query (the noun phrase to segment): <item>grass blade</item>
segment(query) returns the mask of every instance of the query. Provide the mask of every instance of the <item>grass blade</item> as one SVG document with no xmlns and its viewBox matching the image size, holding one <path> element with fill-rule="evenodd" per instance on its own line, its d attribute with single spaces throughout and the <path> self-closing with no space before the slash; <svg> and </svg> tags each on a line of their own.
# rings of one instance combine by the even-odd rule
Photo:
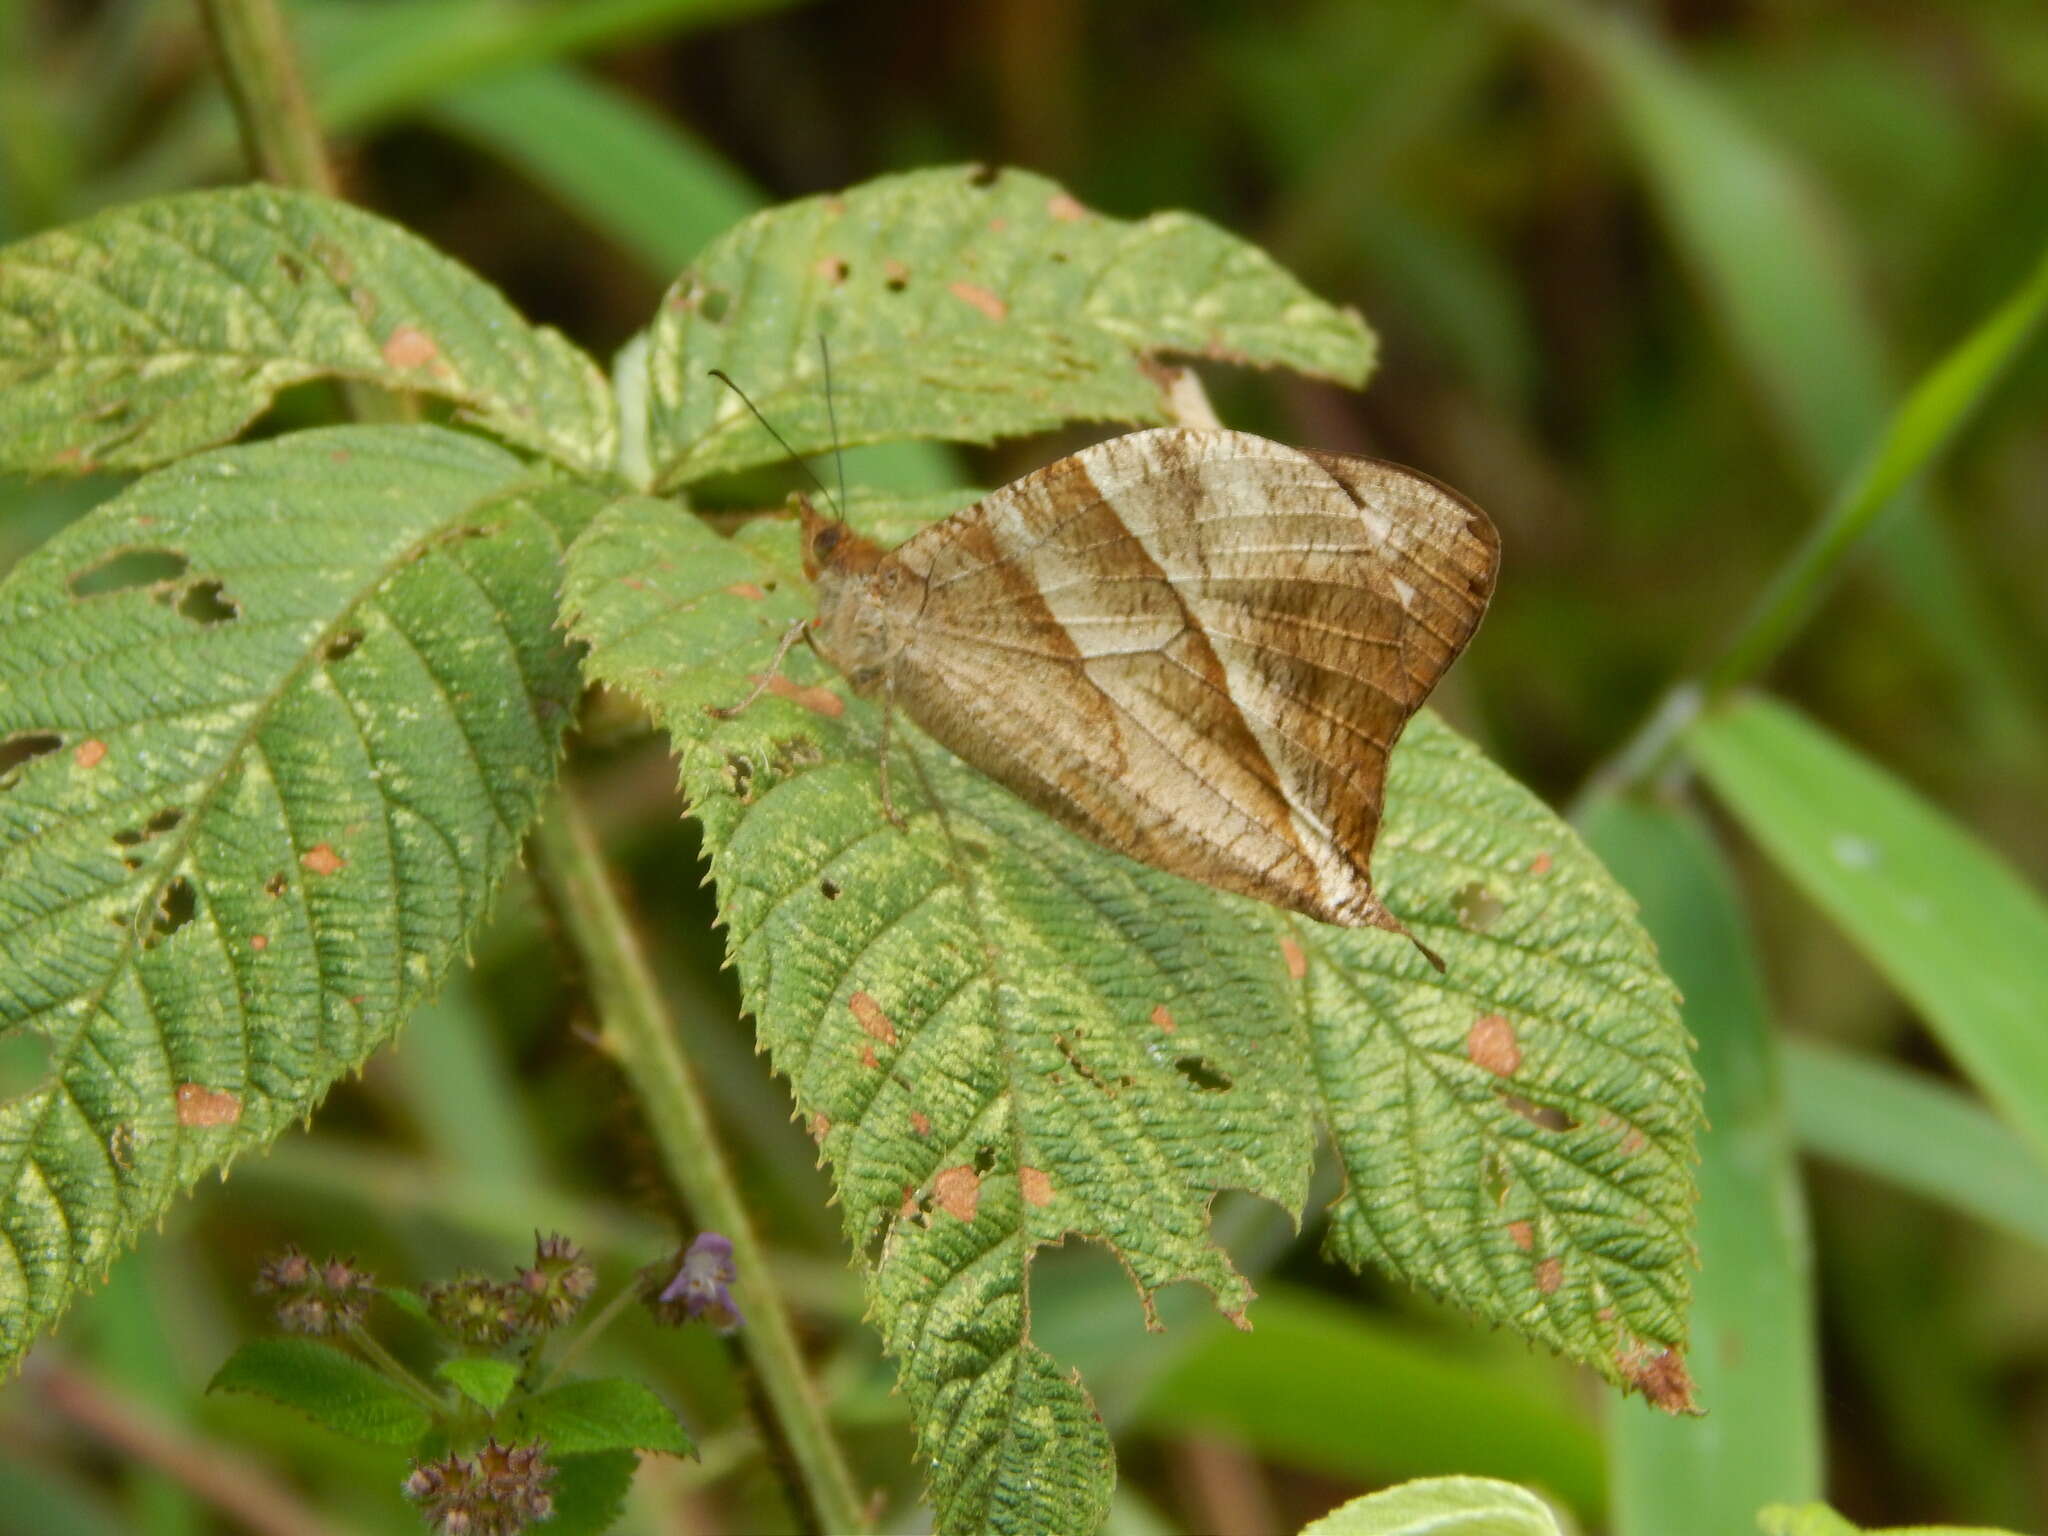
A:
<svg viewBox="0 0 2048 1536">
<path fill-rule="evenodd" d="M 1703 717 L 1687 734 L 1688 751 L 1723 801 L 1784 871 L 1815 901 L 1916 1008 L 1970 1077 L 2040 1155 L 2048 1155 L 2048 1002 L 2048 904 L 1970 834 L 1894 779 L 1786 706 L 1752 697 Z"/>
<path fill-rule="evenodd" d="M 1837 1048 L 1810 1041 L 1793 1041 L 1787 1047 L 1787 1089 L 1794 1129 L 1803 1150 L 1924 1196 L 2030 1242 L 2048 1247 L 2048 1175 L 2034 1162 L 2020 1137 L 1961 1093 L 1933 1079 Z M 1912 1127 L 1910 1138 L 1900 1136 L 1902 1126 Z"/>
<path fill-rule="evenodd" d="M 1700 1137 L 1699 1273 L 1695 1286 L 1692 1362 L 1708 1421 L 1671 1420 L 1632 1403 L 1614 1404 L 1608 1420 L 1616 1536 L 1720 1536 L 1750 1528 L 1757 1508 L 1769 1500 L 1813 1497 L 1821 1491 L 1821 1420 L 1805 1217 L 1781 1101 L 1776 1047 L 1753 947 L 1721 856 L 1696 818 L 1676 809 L 1607 798 L 1594 803 L 1583 823 L 1588 840 L 1637 898 L 1669 972 L 1686 997 L 1685 1022 L 1697 1037 L 1709 1129 Z"/>
</svg>

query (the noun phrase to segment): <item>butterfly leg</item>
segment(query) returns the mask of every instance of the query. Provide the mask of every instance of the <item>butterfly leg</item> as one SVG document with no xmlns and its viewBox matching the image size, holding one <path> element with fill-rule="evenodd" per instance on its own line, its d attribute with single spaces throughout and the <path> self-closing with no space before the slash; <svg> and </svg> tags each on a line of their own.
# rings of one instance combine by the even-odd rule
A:
<svg viewBox="0 0 2048 1536">
<path fill-rule="evenodd" d="M 782 665 L 788 653 L 805 633 L 809 622 L 806 618 L 793 621 L 784 631 L 773 658 L 765 672 L 761 674 L 753 690 L 739 703 L 733 706 L 705 706 L 706 712 L 716 718 L 729 719 L 737 717 L 768 691 L 781 672 Z"/>
<path fill-rule="evenodd" d="M 906 820 L 893 806 L 889 765 L 890 757 L 891 727 L 893 716 L 893 688 L 885 688 L 882 697 L 882 718 L 879 763 L 879 781 L 882 810 L 886 819 L 900 830 L 907 826 Z"/>
</svg>

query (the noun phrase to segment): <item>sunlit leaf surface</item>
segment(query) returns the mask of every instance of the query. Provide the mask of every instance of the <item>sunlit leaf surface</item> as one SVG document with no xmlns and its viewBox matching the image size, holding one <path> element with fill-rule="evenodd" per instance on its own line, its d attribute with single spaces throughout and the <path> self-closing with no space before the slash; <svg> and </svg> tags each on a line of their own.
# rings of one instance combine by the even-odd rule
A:
<svg viewBox="0 0 2048 1536">
<path fill-rule="evenodd" d="M 198 1176 L 299 1121 L 425 997 L 475 929 L 549 782 L 576 683 L 573 661 L 552 628 L 560 516 L 588 493 L 521 487 L 521 461 L 482 440 L 424 427 L 332 429 L 203 456 L 147 477 L 40 548 L 0 584 L 0 751 L 0 1031 L 36 1056 L 0 1108 L 0 1360 L 8 1360 Z"/>
</svg>

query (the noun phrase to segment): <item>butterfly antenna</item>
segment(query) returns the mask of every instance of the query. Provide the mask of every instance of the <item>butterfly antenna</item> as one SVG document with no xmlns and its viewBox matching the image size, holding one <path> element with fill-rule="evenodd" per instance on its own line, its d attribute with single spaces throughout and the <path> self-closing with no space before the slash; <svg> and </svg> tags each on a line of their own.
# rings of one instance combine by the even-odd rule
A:
<svg viewBox="0 0 2048 1536">
<path fill-rule="evenodd" d="M 839 493 L 840 508 L 845 508 L 847 497 L 842 444 L 837 426 L 828 342 L 822 330 L 818 336 L 823 372 L 825 396 L 832 439 Z M 840 520 L 844 521 L 843 509 Z"/>
<path fill-rule="evenodd" d="M 790 459 L 813 483 L 841 521 L 845 521 L 843 510 L 834 500 L 831 492 L 803 458 L 796 454 L 789 444 L 735 381 L 721 369 L 707 369 L 709 376 L 717 379 L 736 394 L 764 428 L 783 449 Z"/>
</svg>

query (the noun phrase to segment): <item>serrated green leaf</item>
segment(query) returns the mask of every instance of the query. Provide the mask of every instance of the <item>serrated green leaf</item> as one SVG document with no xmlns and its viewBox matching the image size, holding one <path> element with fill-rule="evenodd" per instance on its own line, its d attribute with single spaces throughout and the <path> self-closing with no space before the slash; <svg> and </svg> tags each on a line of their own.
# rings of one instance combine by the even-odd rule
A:
<svg viewBox="0 0 2048 1536">
<path fill-rule="evenodd" d="M 1322 1105 L 1349 1185 L 1331 1210 L 1330 1248 L 1353 1265 L 1369 1261 L 1590 1365 L 1673 1411 L 1691 1406 L 1683 1358 L 1690 1287 L 1693 1143 L 1700 1121 L 1699 1087 L 1673 989 L 1626 893 L 1558 816 L 1425 711 L 1412 722 L 1390 764 L 1385 822 L 1375 852 L 1375 879 L 1387 904 L 1448 962 L 1441 979 L 1407 946 L 1380 933 L 1288 921 L 1305 963 L 1304 996 Z"/>
<path fill-rule="evenodd" d="M 412 1447 L 433 1422 L 425 1407 L 371 1367 L 329 1345 L 301 1338 L 266 1338 L 245 1343 L 218 1370 L 206 1390 L 255 1394 L 301 1413 L 326 1428 L 353 1439 L 386 1446 Z"/>
<path fill-rule="evenodd" d="M 184 194 L 125 206 L 0 249 L 0 467 L 44 473 L 151 467 L 234 436 L 286 386 L 321 377 L 347 378 L 447 399 L 491 432 L 590 474 L 608 473 L 616 448 L 616 421 L 608 386 L 593 362 L 555 331 L 529 325 L 483 280 L 394 224 L 313 194 L 252 186 Z"/>
<path fill-rule="evenodd" d="M 1859 1527 L 1822 1504 L 1790 1505 L 1770 1505 L 1759 1512 L 1758 1527 L 1765 1536 L 2018 1536 L 2013 1531 L 1983 1527 L 1925 1526 L 1879 1529 Z"/>
<path fill-rule="evenodd" d="M 596 1536 L 610 1529 L 621 1515 L 639 1460 L 632 1451 L 614 1451 L 547 1459 L 555 1466 L 556 1476 L 548 1487 L 554 1510 L 544 1527 L 547 1536 Z"/>
<path fill-rule="evenodd" d="M 1414 1481 L 1351 1501 L 1303 1528 L 1299 1536 L 1565 1536 L 1556 1515 L 1535 1495 L 1511 1483 L 1472 1477 L 1445 1477 Z"/>
<path fill-rule="evenodd" d="M 869 1256 L 877 1315 L 913 1406 L 942 1530 L 1084 1529 L 1106 1496 L 1108 1445 L 1082 1391 L 1031 1344 L 1026 1291 L 1031 1250 L 1073 1232 L 1113 1244 L 1143 1293 L 1174 1278 L 1200 1278 L 1235 1316 L 1247 1289 L 1207 1239 L 1205 1211 L 1215 1190 L 1244 1187 L 1298 1210 L 1319 1108 L 1351 1153 L 1355 1183 L 1339 1221 L 1382 1222 L 1383 1252 L 1339 1240 L 1643 1386 L 1681 1379 L 1689 1144 L 1698 1104 L 1674 1004 L 1625 898 L 1557 820 L 1434 720 L 1418 721 L 1396 757 L 1383 843 L 1386 900 L 1452 959 L 1447 983 L 1392 934 L 1291 933 L 1273 910 L 1164 875 L 1074 838 L 898 722 L 889 760 L 901 830 L 880 812 L 877 717 L 800 650 L 779 689 L 734 721 L 704 712 L 741 699 L 790 619 L 808 610 L 787 522 L 761 520 L 727 541 L 667 504 L 637 498 L 608 507 L 572 549 L 564 605 L 596 677 L 646 701 L 675 739 L 687 797 L 702 820 L 747 1004 L 833 1168 L 851 1239 Z M 1472 1024 L 1492 1011 L 1513 1017 L 1527 1065 L 1502 1079 L 1468 1057 Z M 1425 1169 L 1380 1157 L 1371 1121 L 1401 1119 L 1446 1159 Z M 1509 1091 L 1581 1117 L 1572 1134 L 1535 1127 L 1505 1097 Z M 1463 932 L 1454 913 L 1479 881 L 1500 910 Z M 1431 1097 L 1404 1099 L 1399 1063 L 1413 1059 Z M 1289 969 L 1306 972 L 1318 1009 L 1305 1016 Z M 1504 1168 L 1511 1209 L 1501 1214 L 1491 1168 Z M 1541 1243 L 1523 1252 L 1513 1229 L 1524 1218 Z M 1449 1268 L 1448 1244 L 1484 1249 Z"/>
<path fill-rule="evenodd" d="M 504 1404 L 518 1380 L 519 1367 L 511 1361 L 489 1358 L 461 1356 L 445 1360 L 435 1369 L 436 1376 L 452 1384 L 465 1396 L 488 1412 L 494 1412 Z"/>
<path fill-rule="evenodd" d="M 564 507 L 593 493 L 532 483 L 518 458 L 479 439 L 427 427 L 338 428 L 212 453 L 147 477 L 45 544 L 0 584 L 0 739 L 40 752 L 0 782 L 0 1028 L 38 1042 L 46 1059 L 38 1084 L 0 1106 L 0 1362 L 15 1359 L 33 1334 L 199 1175 L 298 1122 L 425 997 L 475 928 L 548 787 L 577 682 L 573 660 L 551 626 Z M 126 579 L 148 583 L 83 597 L 73 592 Z"/>
<path fill-rule="evenodd" d="M 1971 835 L 1903 785 L 1786 706 L 1756 696 L 1704 715 L 1686 735 L 1686 748 L 1719 798 L 1782 868 L 1921 1013 L 1970 1078 L 2043 1158 L 2048 1158 L 2048 984 L 2048 902 Z"/>
<path fill-rule="evenodd" d="M 378 1294 L 400 1311 L 421 1322 L 431 1322 L 431 1315 L 424 1300 L 418 1292 L 409 1288 L 390 1286 L 379 1286 Z"/>
<path fill-rule="evenodd" d="M 720 367 L 738 381 L 799 454 L 832 444 L 817 336 L 830 340 L 839 442 L 849 445 L 913 437 L 982 443 L 1075 421 L 1166 422 L 1163 386 L 1145 358 L 1167 352 L 1281 366 L 1357 385 L 1373 364 L 1373 339 L 1358 316 L 1318 300 L 1261 251 L 1186 213 L 1163 213 L 1132 223 L 1087 211 L 1052 182 L 1020 171 L 951 167 L 882 178 L 836 196 L 810 198 L 758 214 L 713 243 L 671 289 L 649 334 L 650 458 L 659 487 L 779 460 L 783 451 L 708 369 Z"/>
<path fill-rule="evenodd" d="M 649 1451 L 681 1456 L 695 1454 L 695 1443 L 674 1412 L 645 1384 L 622 1378 L 601 1378 L 569 1382 L 531 1397 L 519 1405 L 516 1414 L 519 1436 L 546 1442 L 551 1456 L 614 1451 Z"/>
</svg>

